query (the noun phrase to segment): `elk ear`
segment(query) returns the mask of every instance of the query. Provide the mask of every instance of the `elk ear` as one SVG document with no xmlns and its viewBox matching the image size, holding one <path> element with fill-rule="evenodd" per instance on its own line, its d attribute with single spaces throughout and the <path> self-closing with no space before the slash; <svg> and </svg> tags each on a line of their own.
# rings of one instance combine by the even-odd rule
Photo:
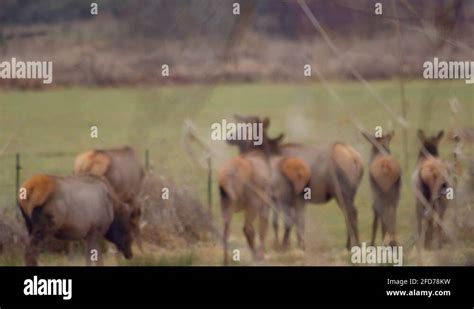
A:
<svg viewBox="0 0 474 309">
<path fill-rule="evenodd" d="M 294 193 L 298 195 L 302 193 L 309 182 L 311 176 L 311 172 L 310 168 L 303 160 L 293 157 L 287 157 L 280 160 L 279 168 L 282 173 L 293 185 Z"/>
<path fill-rule="evenodd" d="M 442 131 L 439 131 L 437 136 L 436 139 L 438 143 L 442 138 L 444 135 L 444 130 L 440 130 Z"/>
<path fill-rule="evenodd" d="M 266 129 L 269 127 L 270 121 L 268 117 L 266 117 L 262 120 L 263 128 Z"/>
<path fill-rule="evenodd" d="M 426 137 L 423 130 L 419 129 L 418 129 L 417 133 L 417 137 L 418 137 L 420 141 L 422 141 L 426 140 Z"/>
<path fill-rule="evenodd" d="M 270 138 L 271 142 L 272 142 L 276 144 L 282 143 L 281 142 L 285 136 L 285 135 L 286 134 L 282 133 L 280 134 L 275 138 L 271 139 Z"/>
</svg>

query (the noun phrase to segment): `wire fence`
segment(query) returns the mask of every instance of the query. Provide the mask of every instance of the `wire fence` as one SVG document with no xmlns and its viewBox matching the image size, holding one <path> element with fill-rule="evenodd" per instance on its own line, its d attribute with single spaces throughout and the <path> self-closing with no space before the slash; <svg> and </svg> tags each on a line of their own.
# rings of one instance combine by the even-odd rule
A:
<svg viewBox="0 0 474 309">
<path fill-rule="evenodd" d="M 42 152 L 38 153 L 17 153 L 10 156 L 12 158 L 11 162 L 10 169 L 14 171 L 14 180 L 9 183 L 0 185 L 0 200 L 2 201 L 0 205 L 8 205 L 8 207 L 15 205 L 19 206 L 17 198 L 21 183 L 26 180 L 26 177 L 39 173 L 44 173 L 58 175 L 67 175 L 72 173 L 73 169 L 73 163 L 77 153 L 57 152 Z M 64 166 L 53 166 L 53 168 L 45 170 L 35 170 L 22 162 L 26 159 L 31 160 L 52 161 L 49 163 L 55 163 L 53 162 L 59 158 L 67 158 L 71 162 L 70 167 L 71 167 L 69 172 L 65 171 Z M 146 149 L 143 154 L 145 171 L 149 171 L 152 167 L 150 160 L 150 150 Z"/>
</svg>

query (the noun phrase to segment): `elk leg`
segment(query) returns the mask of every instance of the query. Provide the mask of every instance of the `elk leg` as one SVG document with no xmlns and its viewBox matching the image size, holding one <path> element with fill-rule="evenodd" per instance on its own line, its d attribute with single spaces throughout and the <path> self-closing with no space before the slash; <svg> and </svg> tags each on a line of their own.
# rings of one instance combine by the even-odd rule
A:
<svg viewBox="0 0 474 309">
<path fill-rule="evenodd" d="M 351 201 L 350 203 L 344 202 L 340 202 L 338 203 L 342 210 L 344 214 L 346 223 L 347 231 L 347 237 L 346 248 L 351 251 L 351 247 L 359 245 L 359 241 L 357 223 L 357 210 Z"/>
<path fill-rule="evenodd" d="M 143 247 L 143 243 L 140 224 L 141 214 L 142 213 L 140 208 L 135 198 L 133 198 L 130 202 L 131 209 L 133 209 L 132 216 L 133 228 L 133 232 L 137 246 L 142 254 L 144 251 Z"/>
<path fill-rule="evenodd" d="M 397 246 L 396 233 L 396 205 L 394 204 L 388 203 L 385 208 L 383 214 L 382 221 L 382 225 L 384 228 L 383 244 L 385 245 L 392 246 Z"/>
<path fill-rule="evenodd" d="M 264 258 L 265 246 L 265 240 L 268 226 L 269 212 L 268 207 L 265 206 L 267 205 L 262 205 L 262 209 L 260 210 L 259 219 L 259 234 L 260 248 L 258 253 L 258 257 L 259 259 L 263 259 Z"/>
<path fill-rule="evenodd" d="M 419 249 L 424 242 L 425 234 L 425 229 L 426 229 L 425 225 L 426 219 L 424 215 L 424 207 L 421 201 L 417 200 L 416 205 L 417 224 L 418 238 L 418 247 Z"/>
<path fill-rule="evenodd" d="M 274 208 L 273 210 L 272 208 L 272 224 L 274 232 L 274 245 L 275 249 L 278 249 L 279 245 L 279 225 L 278 218 L 279 220 L 278 210 Z"/>
<path fill-rule="evenodd" d="M 386 238 L 387 229 L 384 218 L 382 217 L 386 214 L 382 215 L 381 225 L 382 233 L 382 244 L 385 244 L 385 238 L 386 240 L 385 236 Z"/>
<path fill-rule="evenodd" d="M 358 219 L 358 215 L 357 210 L 354 205 L 352 201 L 351 201 L 349 209 L 348 207 L 349 220 L 350 218 L 351 228 L 352 242 L 351 247 L 354 246 L 358 246 L 360 245 L 358 231 L 358 222 L 357 224 Z"/>
<path fill-rule="evenodd" d="M 292 215 L 293 211 L 293 210 L 290 206 L 285 204 L 283 208 L 284 212 L 284 220 L 285 228 L 282 246 L 283 249 L 287 249 L 289 247 L 290 243 L 289 236 L 290 236 L 291 228 L 293 224 L 294 220 L 294 216 Z"/>
<path fill-rule="evenodd" d="M 433 235 L 433 219 L 431 218 L 429 219 L 428 219 L 426 223 L 425 240 L 425 249 L 430 250 L 431 248 L 432 239 Z"/>
<path fill-rule="evenodd" d="M 376 235 L 378 227 L 378 222 L 379 220 L 378 215 L 376 210 L 374 209 L 373 216 L 374 214 L 373 220 L 372 231 L 371 246 L 374 246 L 376 238 Z M 375 206 L 373 207 L 375 208 Z"/>
<path fill-rule="evenodd" d="M 437 209 L 436 211 L 438 215 L 438 222 L 436 222 L 436 228 L 438 239 L 438 248 L 441 249 L 446 241 L 446 235 L 444 230 L 442 226 L 444 215 L 446 209 L 445 205 L 438 203 L 437 205 Z"/>
<path fill-rule="evenodd" d="M 255 231 L 253 225 L 253 223 L 256 217 L 257 213 L 256 209 L 253 207 L 249 207 L 245 210 L 245 214 L 243 231 L 246 237 L 247 241 L 252 253 L 252 255 L 255 261 L 257 259 L 257 255 L 255 247 Z"/>
<path fill-rule="evenodd" d="M 296 220 L 297 238 L 299 248 L 304 251 L 305 249 L 304 231 L 305 231 L 304 211 L 305 205 L 303 202 L 299 201 L 298 200 L 295 204 L 295 216 Z"/>
<path fill-rule="evenodd" d="M 224 265 L 228 265 L 228 241 L 230 230 L 230 223 L 232 218 L 233 210 L 231 203 L 231 201 L 227 198 L 222 198 L 221 201 L 221 206 L 223 221 L 223 255 L 223 261 Z"/>
<path fill-rule="evenodd" d="M 37 266 L 38 264 L 39 248 L 45 235 L 40 231 L 34 231 L 31 236 L 29 243 L 26 248 L 25 253 L 25 262 L 26 266 Z"/>
</svg>

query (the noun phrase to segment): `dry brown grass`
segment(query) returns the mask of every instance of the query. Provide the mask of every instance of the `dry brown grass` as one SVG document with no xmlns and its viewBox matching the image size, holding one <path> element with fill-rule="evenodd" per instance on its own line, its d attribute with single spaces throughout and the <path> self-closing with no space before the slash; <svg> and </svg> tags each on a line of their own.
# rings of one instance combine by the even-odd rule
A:
<svg viewBox="0 0 474 309">
<path fill-rule="evenodd" d="M 455 215 L 452 221 L 452 225 L 456 232 L 458 237 L 464 240 L 468 240 L 474 243 L 474 160 L 469 160 L 466 165 L 467 166 L 466 171 L 458 189 L 456 202 L 455 205 L 456 208 Z"/>
<path fill-rule="evenodd" d="M 1 216 L 0 223 L 0 255 L 10 255 L 16 253 L 23 248 L 26 243 L 27 235 L 25 228 L 19 222 L 15 220 L 10 220 L 5 216 Z"/>
<path fill-rule="evenodd" d="M 144 183 L 144 188 L 140 198 L 141 207 L 143 208 L 143 220 L 145 225 L 142 230 L 144 241 L 167 248 L 176 248 L 185 246 L 198 241 L 208 241 L 214 239 L 216 235 L 216 231 L 213 224 L 212 219 L 204 205 L 195 198 L 185 189 L 176 185 L 173 181 L 162 176 L 160 177 L 152 173 L 148 173 Z M 169 199 L 163 199 L 163 188 L 169 189 Z"/>
</svg>

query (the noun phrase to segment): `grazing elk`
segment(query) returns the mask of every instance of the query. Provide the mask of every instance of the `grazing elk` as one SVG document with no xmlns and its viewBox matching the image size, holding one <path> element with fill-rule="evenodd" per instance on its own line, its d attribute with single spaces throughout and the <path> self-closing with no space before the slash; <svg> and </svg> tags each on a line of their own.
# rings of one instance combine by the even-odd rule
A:
<svg viewBox="0 0 474 309">
<path fill-rule="evenodd" d="M 416 198 L 416 207 L 418 230 L 418 235 L 420 243 L 424 240 L 424 248 L 430 249 L 434 231 L 438 234 L 438 244 L 440 249 L 445 239 L 441 224 L 447 207 L 447 202 L 446 193 L 449 186 L 449 169 L 447 164 L 439 158 L 438 147 L 439 143 L 445 131 L 441 131 L 436 135 L 428 138 L 422 130 L 418 130 L 418 137 L 421 142 L 421 148 L 419 152 L 417 166 L 412 178 L 413 184 L 413 188 Z"/>
<path fill-rule="evenodd" d="M 62 177 L 47 175 L 34 175 L 21 186 L 25 190 L 26 196 L 19 195 L 20 208 L 30 237 L 25 254 L 26 265 L 36 266 L 41 245 L 46 239 L 53 237 L 63 240 L 86 240 L 86 262 L 88 266 L 91 262 L 91 250 L 96 248 L 98 256 L 98 262 L 100 262 L 100 254 L 97 244 L 98 240 L 102 237 L 115 244 L 117 248 L 129 260 L 132 256 L 131 211 L 128 206 L 120 201 L 105 179 L 94 176 L 78 176 Z"/>
<path fill-rule="evenodd" d="M 239 147 L 241 154 L 224 163 L 219 170 L 219 185 L 224 228 L 223 236 L 224 256 L 224 264 L 228 264 L 228 242 L 230 223 L 233 213 L 240 210 L 244 210 L 244 226 L 243 230 L 255 260 L 263 257 L 268 220 L 269 207 L 273 207 L 271 197 L 275 198 L 272 194 L 275 186 L 284 189 L 276 197 L 282 202 L 287 201 L 292 202 L 294 197 L 301 194 L 309 178 L 308 168 L 299 160 L 295 158 L 282 158 L 270 160 L 270 151 L 267 139 L 263 139 L 263 143 L 257 146 L 250 140 L 230 140 L 228 143 Z M 236 115 L 236 119 L 239 123 L 254 124 L 261 124 L 264 131 L 268 126 L 269 122 L 268 118 L 261 120 L 257 117 L 243 118 Z M 257 216 L 259 220 L 259 231 L 260 249 L 256 251 L 255 244 L 255 232 L 252 224 Z M 272 170 L 278 171 L 277 176 Z"/>
<path fill-rule="evenodd" d="M 141 239 L 139 229 L 141 210 L 137 204 L 137 198 L 141 190 L 144 177 L 144 171 L 137 157 L 135 152 L 131 147 L 125 146 L 125 147 L 114 149 L 102 149 L 90 150 L 80 154 L 76 157 L 74 165 L 74 173 L 77 175 L 85 175 L 90 174 L 104 177 L 107 179 L 121 201 L 130 205 L 132 209 L 132 217 L 134 234 L 135 234 L 138 246 L 142 248 Z"/>
<path fill-rule="evenodd" d="M 309 202 L 316 204 L 326 203 L 333 198 L 336 200 L 344 215 L 347 229 L 347 238 L 346 245 L 347 249 L 359 244 L 359 240 L 357 218 L 357 210 L 354 204 L 355 195 L 363 175 L 363 168 L 361 156 L 354 148 L 344 143 L 336 142 L 329 145 L 319 146 L 310 146 L 294 143 L 281 144 L 284 135 L 282 134 L 270 142 L 273 153 L 286 157 L 295 157 L 300 159 L 310 167 L 311 173 L 309 182 L 310 194 Z M 278 221 L 276 218 L 273 222 L 275 230 L 278 230 Z"/>
<path fill-rule="evenodd" d="M 395 133 L 392 130 L 390 133 L 381 137 L 376 137 L 362 131 L 363 136 L 371 143 L 372 147 L 371 155 L 369 165 L 369 179 L 370 185 L 373 195 L 373 210 L 374 216 L 373 220 L 371 246 L 375 244 L 376 235 L 379 223 L 381 221 L 382 233 L 382 238 L 383 242 L 391 246 L 397 246 L 396 233 L 396 213 L 400 197 L 401 179 L 401 168 L 399 163 L 390 153 L 390 143 Z"/>
</svg>

